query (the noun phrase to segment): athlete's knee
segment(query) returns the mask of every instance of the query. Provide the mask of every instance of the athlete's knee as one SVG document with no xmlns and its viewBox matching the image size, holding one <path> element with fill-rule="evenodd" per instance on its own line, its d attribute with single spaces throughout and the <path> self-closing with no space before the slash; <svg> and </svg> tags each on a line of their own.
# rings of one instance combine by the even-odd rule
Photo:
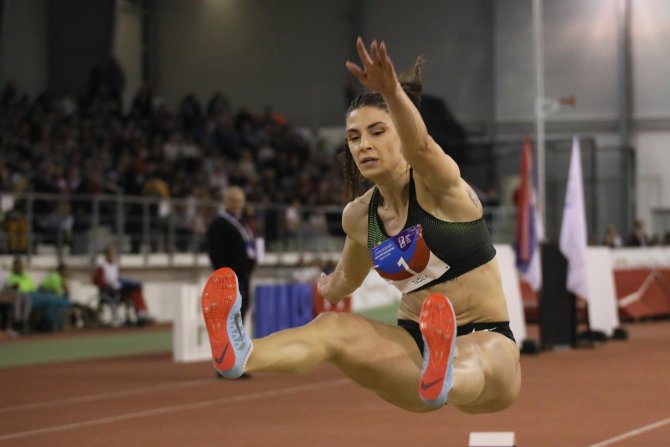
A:
<svg viewBox="0 0 670 447">
<path fill-rule="evenodd" d="M 351 320 L 351 314 L 347 313 L 342 313 L 327 311 L 319 314 L 311 323 L 318 327 L 319 329 L 329 333 L 332 332 L 336 332 L 347 326 L 347 322 Z"/>
<path fill-rule="evenodd" d="M 360 316 L 349 313 L 329 312 L 320 313 L 311 323 L 316 327 L 331 350 L 337 353 L 350 346 L 357 340 L 360 335 L 361 331 L 356 328 L 360 326 Z"/>
</svg>

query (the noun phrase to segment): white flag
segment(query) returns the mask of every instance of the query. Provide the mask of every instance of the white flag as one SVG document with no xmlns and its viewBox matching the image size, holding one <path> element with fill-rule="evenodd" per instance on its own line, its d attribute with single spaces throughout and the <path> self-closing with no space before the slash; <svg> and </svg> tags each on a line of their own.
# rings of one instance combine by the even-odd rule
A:
<svg viewBox="0 0 670 447">
<path fill-rule="evenodd" d="M 574 136 L 571 156 L 562 221 L 559 246 L 561 253 L 567 258 L 568 264 L 566 289 L 571 292 L 587 300 L 587 290 L 586 254 L 587 250 L 587 232 L 583 188 L 580 149 L 579 139 Z"/>
</svg>

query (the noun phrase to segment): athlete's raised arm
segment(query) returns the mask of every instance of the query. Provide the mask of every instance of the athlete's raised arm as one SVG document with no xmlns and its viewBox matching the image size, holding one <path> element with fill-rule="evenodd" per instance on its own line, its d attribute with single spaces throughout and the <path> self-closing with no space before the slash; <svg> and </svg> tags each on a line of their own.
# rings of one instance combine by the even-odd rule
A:
<svg viewBox="0 0 670 447">
<path fill-rule="evenodd" d="M 419 176 L 423 179 L 431 179 L 431 188 L 435 192 L 456 186 L 460 178 L 460 169 L 453 159 L 444 152 L 428 133 L 426 126 L 417 108 L 401 86 L 384 42 L 379 45 L 375 39 L 372 43 L 368 52 L 362 38 L 358 37 L 356 45 L 362 66 L 350 61 L 346 63 L 348 69 L 366 89 L 378 92 L 383 96 L 388 106 L 390 115 L 402 144 L 403 155 Z"/>
</svg>

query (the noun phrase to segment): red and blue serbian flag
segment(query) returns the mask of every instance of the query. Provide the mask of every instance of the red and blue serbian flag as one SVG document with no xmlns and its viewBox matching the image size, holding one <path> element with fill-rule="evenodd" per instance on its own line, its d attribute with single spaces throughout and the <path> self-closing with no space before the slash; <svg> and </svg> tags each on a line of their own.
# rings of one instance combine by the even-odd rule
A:
<svg viewBox="0 0 670 447">
<path fill-rule="evenodd" d="M 523 280 L 530 286 L 533 291 L 538 292 L 542 286 L 542 275 L 540 257 L 539 242 L 543 237 L 542 223 L 536 206 L 535 193 L 532 177 L 533 171 L 532 148 L 530 139 L 526 136 L 523 143 L 520 177 L 520 184 L 517 197 L 516 240 L 515 246 L 517 267 L 521 274 Z"/>
</svg>

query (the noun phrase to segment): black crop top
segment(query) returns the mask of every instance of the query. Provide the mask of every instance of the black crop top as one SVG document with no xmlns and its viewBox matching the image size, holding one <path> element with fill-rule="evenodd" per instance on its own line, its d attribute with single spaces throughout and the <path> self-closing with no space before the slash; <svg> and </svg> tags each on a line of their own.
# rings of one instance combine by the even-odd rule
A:
<svg viewBox="0 0 670 447">
<path fill-rule="evenodd" d="M 375 186 L 369 203 L 368 220 L 368 248 L 371 252 L 376 269 L 385 279 L 398 287 L 401 291 L 409 293 L 421 290 L 431 285 L 438 284 L 453 279 L 486 263 L 493 259 L 496 253 L 486 224 L 482 218 L 468 222 L 449 222 L 441 220 L 424 211 L 418 204 L 413 177 L 410 169 L 409 202 L 407 219 L 402 231 L 392 237 L 387 234 L 377 212 L 380 194 Z M 432 274 L 422 275 L 424 269 L 427 273 L 432 265 Z M 406 281 L 414 282 L 416 286 L 407 286 Z M 416 247 L 412 247 L 415 238 L 419 242 Z M 391 252 L 396 251 L 395 257 Z M 422 237 L 425 243 L 421 243 Z"/>
</svg>

